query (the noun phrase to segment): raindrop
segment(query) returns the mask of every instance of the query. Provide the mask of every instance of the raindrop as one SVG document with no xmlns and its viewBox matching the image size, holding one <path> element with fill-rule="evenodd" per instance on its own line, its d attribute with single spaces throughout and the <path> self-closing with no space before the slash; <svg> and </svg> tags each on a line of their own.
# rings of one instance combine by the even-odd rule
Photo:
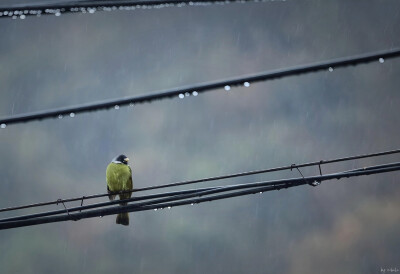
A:
<svg viewBox="0 0 400 274">
<path fill-rule="evenodd" d="M 310 184 L 315 187 L 316 186 L 320 185 L 322 183 L 319 181 L 315 181 Z M 338 177 L 338 179 L 339 179 L 339 178 Z"/>
<path fill-rule="evenodd" d="M 25 19 L 26 17 L 23 13 L 21 16 L 20 14 L 20 19 Z"/>
<path fill-rule="evenodd" d="M 262 192 L 262 191 L 258 193 L 260 194 L 264 193 Z"/>
<path fill-rule="evenodd" d="M 246 87 L 249 87 L 250 85 L 250 83 L 248 82 L 244 82 L 244 84 L 242 84 Z"/>
<path fill-rule="evenodd" d="M 62 119 L 63 117 L 63 115 L 61 113 L 59 116 L 58 114 L 58 119 Z"/>
<path fill-rule="evenodd" d="M 193 91 L 192 94 L 193 96 L 197 96 L 198 94 L 198 92 L 197 91 Z"/>
<path fill-rule="evenodd" d="M 182 94 L 179 94 L 179 98 L 182 99 L 185 97 L 184 94 L 180 93 Z"/>
<path fill-rule="evenodd" d="M 328 68 L 329 72 L 333 72 L 333 68 L 331 67 Z"/>
<path fill-rule="evenodd" d="M 166 208 L 170 209 L 173 207 L 169 206 Z"/>
<path fill-rule="evenodd" d="M 227 85 L 223 88 L 227 91 L 228 91 L 232 88 L 228 85 Z"/>
<path fill-rule="evenodd" d="M 120 108 L 119 105 L 115 105 L 114 108 L 114 109 L 118 110 Z"/>
<path fill-rule="evenodd" d="M 91 14 L 95 13 L 95 9 L 89 9 L 89 13 Z"/>
<path fill-rule="evenodd" d="M 192 207 L 194 204 L 195 203 L 191 203 Z"/>
<path fill-rule="evenodd" d="M 384 63 L 384 58 L 379 58 L 379 62 L 382 63 Z"/>
<path fill-rule="evenodd" d="M 134 105 L 134 103 L 132 102 L 128 105 L 131 107 L 135 106 Z"/>
<path fill-rule="evenodd" d="M 157 211 L 157 208 L 155 208 L 154 211 Z"/>
<path fill-rule="evenodd" d="M 186 97 L 190 96 L 190 94 L 191 93 L 187 92 L 185 94 Z"/>
<path fill-rule="evenodd" d="M 12 19 L 17 19 L 17 16 L 14 15 L 13 17 L 12 15 Z"/>
<path fill-rule="evenodd" d="M 4 129 L 5 127 L 6 129 L 6 124 L 4 123 L 3 122 L 0 126 L 0 128 Z"/>
<path fill-rule="evenodd" d="M 72 118 L 75 117 L 75 113 L 71 112 L 69 116 Z"/>
<path fill-rule="evenodd" d="M 101 215 L 98 217 L 103 218 L 103 216 Z"/>
<path fill-rule="evenodd" d="M 55 16 L 61 16 L 61 12 L 59 11 L 58 10 L 55 14 Z"/>
</svg>

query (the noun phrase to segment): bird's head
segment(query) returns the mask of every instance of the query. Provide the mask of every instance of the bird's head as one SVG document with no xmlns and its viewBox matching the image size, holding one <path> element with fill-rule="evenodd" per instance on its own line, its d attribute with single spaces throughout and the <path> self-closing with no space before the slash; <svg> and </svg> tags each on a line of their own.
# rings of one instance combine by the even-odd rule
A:
<svg viewBox="0 0 400 274">
<path fill-rule="evenodd" d="M 129 161 L 129 158 L 126 156 L 122 154 L 116 157 L 111 161 L 114 163 L 123 164 L 127 165 Z"/>
</svg>

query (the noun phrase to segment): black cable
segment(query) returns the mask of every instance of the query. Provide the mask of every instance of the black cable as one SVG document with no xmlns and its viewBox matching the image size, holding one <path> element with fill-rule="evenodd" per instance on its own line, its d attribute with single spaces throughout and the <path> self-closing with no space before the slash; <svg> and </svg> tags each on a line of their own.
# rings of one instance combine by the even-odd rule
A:
<svg viewBox="0 0 400 274">
<path fill-rule="evenodd" d="M 141 188 L 136 188 L 130 191 L 122 191 L 118 193 L 125 193 L 145 191 L 158 189 L 192 184 L 213 181 L 232 178 L 273 172 L 305 167 L 316 166 L 347 161 L 374 157 L 383 156 L 400 153 L 400 149 L 395 149 L 397 150 L 392 150 L 375 153 L 358 155 L 339 158 L 328 160 L 324 160 L 306 163 L 298 164 L 294 164 L 287 166 L 244 172 L 225 175 L 185 181 L 178 182 Z M 98 194 L 66 199 L 58 199 L 54 201 L 30 204 L 21 206 L 12 207 L 4 208 L 0 209 L 0 212 L 12 211 L 17 210 L 29 208 L 38 207 L 62 203 L 92 199 L 97 198 L 105 197 L 109 195 L 107 192 L 102 194 Z"/>
<path fill-rule="evenodd" d="M 16 221 L 0 222 L 0 229 L 6 229 L 48 223 L 58 222 L 70 220 L 76 220 L 95 217 L 99 217 L 121 213 L 141 211 L 169 207 L 206 202 L 251 194 L 296 186 L 335 179 L 348 178 L 358 176 L 377 174 L 396 171 L 400 170 L 400 163 L 391 163 L 384 165 L 376 166 L 354 171 L 348 171 L 331 174 L 297 178 L 253 183 L 223 187 L 210 190 L 206 190 L 199 193 L 184 194 L 177 197 L 172 197 L 164 198 L 153 201 L 111 207 L 76 213 L 70 213 L 62 215 L 43 217 Z M 218 194 L 213 196 L 208 196 L 221 192 L 226 192 L 228 191 L 236 191 L 231 193 Z M 208 197 L 190 199 L 199 195 Z"/>
<path fill-rule="evenodd" d="M 14 124 L 19 123 L 45 119 L 62 117 L 68 115 L 93 111 L 113 108 L 116 106 L 123 106 L 154 101 L 169 98 L 188 95 L 193 93 L 198 94 L 217 89 L 227 88 L 227 87 L 243 85 L 246 83 L 251 83 L 269 80 L 324 70 L 352 65 L 356 65 L 361 63 L 378 62 L 378 58 L 387 58 L 385 59 L 395 58 L 400 56 L 400 48 L 394 49 L 354 56 L 341 58 L 288 68 L 264 72 L 256 74 L 244 76 L 223 80 L 194 85 L 187 86 L 165 90 L 148 94 L 90 103 L 82 105 L 67 107 L 16 115 L 0 118 L 0 123 L 3 128 L 10 124 Z"/>
<path fill-rule="evenodd" d="M 25 4 L 0 7 L 0 18 L 24 19 L 28 16 L 54 15 L 59 16 L 68 13 L 94 13 L 98 11 L 130 10 L 137 9 L 144 9 L 169 7 L 196 6 L 213 4 L 217 4 L 240 3 L 265 1 L 263 0 L 256 1 L 254 0 L 234 0 L 230 1 L 214 0 L 193 0 L 189 1 L 185 0 L 141 0 L 137 1 L 133 0 L 104 0 L 102 1 L 65 1 L 61 3 L 37 4 Z"/>
<path fill-rule="evenodd" d="M 216 189 L 220 187 L 207 187 L 209 188 L 204 188 L 188 190 L 179 191 L 163 193 L 153 194 L 148 195 L 144 196 L 136 196 L 125 201 L 124 202 L 140 201 L 145 200 L 167 197 L 176 196 L 184 194 L 199 193 L 203 191 Z M 43 212 L 39 213 L 19 216 L 2 219 L 0 219 L 0 222 L 20 220 L 30 219 L 40 217 L 55 215 L 65 213 L 65 210 L 55 210 L 53 211 Z M 69 212 L 80 211 L 90 209 L 107 206 L 112 205 L 120 204 L 120 200 L 114 200 L 112 201 L 99 203 L 76 207 L 70 208 L 68 210 Z"/>
<path fill-rule="evenodd" d="M 162 193 L 150 195 L 129 198 L 124 200 L 125 203 L 136 202 L 146 200 L 152 200 L 141 205 L 142 206 L 146 206 L 151 204 L 155 204 L 163 202 L 174 201 L 188 198 L 187 194 L 196 194 L 192 197 L 199 197 L 210 194 L 229 191 L 238 189 L 247 188 L 251 188 L 257 186 L 261 183 L 266 183 L 267 181 L 263 182 L 258 182 L 250 184 L 241 184 L 204 188 L 181 191 Z M 51 216 L 65 213 L 67 210 L 56 210 L 52 211 L 44 212 L 39 213 L 19 216 L 2 219 L 0 219 L 0 222 L 6 222 L 13 221 L 30 219 L 40 217 Z M 92 204 L 85 206 L 74 207 L 68 209 L 68 212 L 72 212 L 85 210 L 102 207 L 119 204 L 121 200 L 114 200 L 114 201 Z M 390 164 L 366 167 L 342 172 L 340 173 L 348 173 L 369 170 L 394 167 L 400 167 L 400 162 Z M 155 200 L 151 199 L 164 198 L 168 197 L 167 199 Z"/>
</svg>

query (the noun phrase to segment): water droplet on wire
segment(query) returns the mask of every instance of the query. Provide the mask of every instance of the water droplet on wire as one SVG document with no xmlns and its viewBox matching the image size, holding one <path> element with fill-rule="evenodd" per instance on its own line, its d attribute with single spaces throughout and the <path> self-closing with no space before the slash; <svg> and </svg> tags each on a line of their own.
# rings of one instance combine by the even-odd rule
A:
<svg viewBox="0 0 400 274">
<path fill-rule="evenodd" d="M 185 97 L 184 94 L 180 93 L 182 94 L 179 94 L 179 98 L 182 99 Z"/>
<path fill-rule="evenodd" d="M 187 92 L 185 94 L 186 97 L 190 96 L 190 94 L 191 93 Z"/>
<path fill-rule="evenodd" d="M 230 91 L 231 87 L 228 85 L 227 85 L 223 88 L 227 91 Z"/>
<path fill-rule="evenodd" d="M 60 113 L 58 116 L 58 119 L 62 119 L 63 117 L 62 113 L 61 115 Z"/>
<path fill-rule="evenodd" d="M 4 129 L 5 127 L 6 129 L 6 124 L 4 123 L 3 122 L 0 126 L 0 128 Z"/>
<path fill-rule="evenodd" d="M 329 72 L 333 72 L 334 69 L 331 67 L 328 68 Z"/>
<path fill-rule="evenodd" d="M 157 211 L 159 209 L 155 208 L 154 211 Z"/>
<path fill-rule="evenodd" d="M 198 94 L 198 92 L 197 91 L 193 91 L 192 94 L 193 96 L 197 96 Z"/>
<path fill-rule="evenodd" d="M 379 58 L 379 62 L 382 63 L 384 63 L 384 58 Z"/>
<path fill-rule="evenodd" d="M 244 84 L 242 84 L 246 87 L 249 87 L 250 85 L 250 83 L 248 82 L 244 82 Z"/>
<path fill-rule="evenodd" d="M 114 108 L 114 109 L 118 110 L 120 108 L 119 105 L 115 105 Z"/>
<path fill-rule="evenodd" d="M 75 117 L 75 113 L 71 112 L 69 116 L 72 118 Z"/>
</svg>

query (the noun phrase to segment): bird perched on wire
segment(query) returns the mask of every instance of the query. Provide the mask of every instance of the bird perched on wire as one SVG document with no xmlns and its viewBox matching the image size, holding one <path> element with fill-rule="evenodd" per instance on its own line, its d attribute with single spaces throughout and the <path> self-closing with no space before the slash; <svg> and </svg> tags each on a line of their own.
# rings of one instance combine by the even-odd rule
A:
<svg viewBox="0 0 400 274">
<path fill-rule="evenodd" d="M 115 157 L 107 167 L 106 172 L 107 189 L 109 196 L 109 200 L 114 200 L 117 195 L 119 194 L 120 200 L 128 199 L 132 196 L 132 192 L 117 194 L 114 194 L 121 191 L 129 190 L 133 190 L 132 176 L 132 172 L 130 167 L 128 164 L 129 158 L 124 155 L 120 155 Z M 129 217 L 128 213 L 120 213 L 117 215 L 116 222 L 117 224 L 121 224 L 126 226 L 129 225 Z M 126 205 L 127 203 L 122 203 L 119 205 Z"/>
</svg>

